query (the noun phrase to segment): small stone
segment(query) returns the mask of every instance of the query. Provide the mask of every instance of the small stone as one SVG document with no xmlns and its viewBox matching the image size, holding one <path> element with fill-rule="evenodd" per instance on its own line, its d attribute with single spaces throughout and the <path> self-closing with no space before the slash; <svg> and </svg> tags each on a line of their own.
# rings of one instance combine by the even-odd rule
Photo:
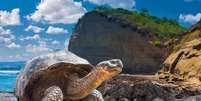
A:
<svg viewBox="0 0 201 101">
<path fill-rule="evenodd" d="M 126 98 L 122 98 L 118 101 L 130 101 Z"/>
<path fill-rule="evenodd" d="M 163 101 L 165 100 L 158 98 L 156 98 L 152 101 Z"/>
</svg>

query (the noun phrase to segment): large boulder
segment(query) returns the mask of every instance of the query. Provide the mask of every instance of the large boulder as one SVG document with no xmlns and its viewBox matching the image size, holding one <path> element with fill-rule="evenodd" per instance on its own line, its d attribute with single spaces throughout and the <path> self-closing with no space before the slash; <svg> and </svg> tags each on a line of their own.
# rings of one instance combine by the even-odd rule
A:
<svg viewBox="0 0 201 101">
<path fill-rule="evenodd" d="M 164 63 L 164 67 L 162 71 L 165 72 L 175 75 L 176 75 L 183 78 L 184 79 L 189 80 L 189 78 L 194 78 L 201 79 L 201 38 L 197 39 L 195 39 L 182 45 L 181 49 L 180 49 L 176 52 L 172 53 L 165 61 Z"/>
<path fill-rule="evenodd" d="M 95 64 L 96 64 L 101 61 L 110 59 L 114 58 L 118 58 L 122 60 L 125 68 L 124 69 L 124 73 L 141 74 L 153 74 L 159 70 L 162 63 L 167 55 L 167 50 L 166 48 L 156 47 L 151 41 L 149 37 L 149 32 L 147 32 L 139 27 L 135 26 L 130 26 L 129 24 L 114 17 L 106 15 L 102 13 L 97 12 L 93 12 L 87 13 L 78 23 L 75 28 L 75 30 L 72 35 L 70 41 L 69 46 L 69 50 L 78 55 L 90 61 L 90 63 Z"/>
<path fill-rule="evenodd" d="M 135 75 L 126 75 L 122 74 L 108 81 L 98 89 L 102 92 L 105 101 L 201 101 L 201 100 L 197 100 L 201 96 L 199 96 L 201 91 L 200 86 L 201 84 L 199 83 L 196 84 L 192 82 L 184 82 L 182 81 L 178 83 L 173 83 L 163 82 L 156 76 Z"/>
</svg>

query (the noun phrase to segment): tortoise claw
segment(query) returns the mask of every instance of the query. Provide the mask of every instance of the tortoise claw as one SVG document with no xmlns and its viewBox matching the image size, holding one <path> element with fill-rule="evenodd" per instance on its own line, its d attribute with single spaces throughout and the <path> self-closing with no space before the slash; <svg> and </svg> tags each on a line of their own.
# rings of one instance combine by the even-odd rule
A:
<svg viewBox="0 0 201 101">
<path fill-rule="evenodd" d="M 102 94 L 97 90 L 94 90 L 92 93 L 82 100 L 80 101 L 104 101 Z"/>
</svg>

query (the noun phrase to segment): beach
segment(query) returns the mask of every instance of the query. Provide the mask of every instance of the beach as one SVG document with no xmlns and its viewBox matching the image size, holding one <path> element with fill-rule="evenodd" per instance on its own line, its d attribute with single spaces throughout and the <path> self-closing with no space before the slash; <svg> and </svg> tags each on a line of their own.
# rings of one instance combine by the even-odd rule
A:
<svg viewBox="0 0 201 101">
<path fill-rule="evenodd" d="M 0 92 L 0 101 L 17 101 L 16 97 L 14 96 L 12 92 Z"/>
</svg>

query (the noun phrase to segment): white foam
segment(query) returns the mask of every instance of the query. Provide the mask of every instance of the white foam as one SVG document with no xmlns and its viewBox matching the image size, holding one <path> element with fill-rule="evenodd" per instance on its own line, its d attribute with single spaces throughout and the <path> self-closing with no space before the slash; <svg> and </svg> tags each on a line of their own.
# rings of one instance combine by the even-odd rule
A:
<svg viewBox="0 0 201 101">
<path fill-rule="evenodd" d="M 20 72 L 21 71 L 15 70 L 0 70 L 0 73 L 5 74 L 16 74 Z"/>
</svg>

